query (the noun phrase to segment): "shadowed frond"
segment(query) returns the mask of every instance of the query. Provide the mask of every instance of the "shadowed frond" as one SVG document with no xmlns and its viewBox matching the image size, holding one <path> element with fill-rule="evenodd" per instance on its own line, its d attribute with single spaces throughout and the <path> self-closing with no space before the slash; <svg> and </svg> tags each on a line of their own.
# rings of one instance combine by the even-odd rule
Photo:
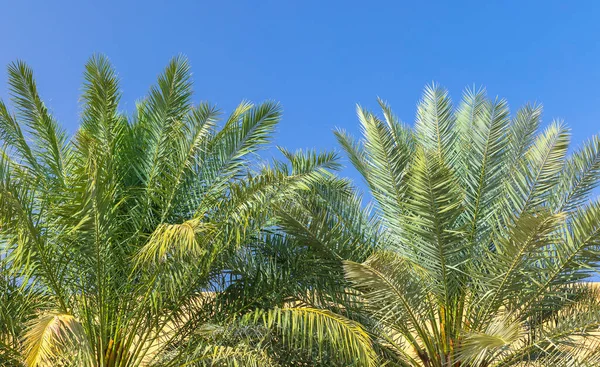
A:
<svg viewBox="0 0 600 367">
<path fill-rule="evenodd" d="M 253 317 L 257 321 L 261 320 L 267 328 L 276 328 L 281 334 L 284 342 L 292 347 L 310 350 L 316 346 L 320 352 L 327 344 L 329 349 L 335 352 L 335 359 L 348 362 L 352 361 L 362 366 L 377 366 L 377 356 L 372 348 L 371 341 L 367 333 L 359 324 L 326 310 L 322 310 L 310 308 L 284 308 L 272 310 L 266 313 L 256 313 Z"/>
</svg>

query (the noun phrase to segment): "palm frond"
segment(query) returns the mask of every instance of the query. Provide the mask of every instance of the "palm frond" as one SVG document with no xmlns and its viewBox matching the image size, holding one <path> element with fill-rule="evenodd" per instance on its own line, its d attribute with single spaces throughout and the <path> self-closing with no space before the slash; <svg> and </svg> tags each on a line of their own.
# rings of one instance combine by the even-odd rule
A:
<svg viewBox="0 0 600 367">
<path fill-rule="evenodd" d="M 424 147 L 436 153 L 440 159 L 451 159 L 450 155 L 453 150 L 457 139 L 454 127 L 456 118 L 452 109 L 452 103 L 446 90 L 435 83 L 426 87 L 421 100 L 418 105 L 415 127 L 415 131 Z"/>
<path fill-rule="evenodd" d="M 512 176 L 505 191 L 507 208 L 505 214 L 509 217 L 517 216 L 541 205 L 551 191 L 557 185 L 558 173 L 563 169 L 563 161 L 566 155 L 570 137 L 567 129 L 560 123 L 554 122 L 543 133 L 539 135 L 524 155 L 517 161 L 515 169 L 511 170 Z"/>
<path fill-rule="evenodd" d="M 506 173 L 505 166 L 505 156 L 509 115 L 506 101 L 502 100 L 492 103 L 486 103 L 482 106 L 473 108 L 480 108 L 470 128 L 471 142 L 468 150 L 469 155 L 463 158 L 468 164 L 468 168 L 464 172 L 463 178 L 466 191 L 465 204 L 465 214 L 468 225 L 468 236 L 470 241 L 479 241 L 491 232 L 491 228 L 486 226 L 488 221 L 487 217 L 493 214 L 498 197 L 502 194 L 502 183 L 503 177 Z"/>
<path fill-rule="evenodd" d="M 473 332 L 469 333 L 465 336 L 459 352 L 459 359 L 464 362 L 473 365 L 483 365 L 488 364 L 499 358 L 502 353 L 506 353 L 512 346 L 516 342 L 525 335 L 525 327 L 514 320 L 510 320 L 510 315 L 506 315 L 500 314 L 492 321 L 487 325 L 484 332 Z"/>
<path fill-rule="evenodd" d="M 551 200 L 556 211 L 571 211 L 584 204 L 590 195 L 600 182 L 600 136 L 595 136 L 586 142 L 582 148 L 569 157 L 565 164 L 564 168 L 565 172 L 561 175 L 561 180 L 555 189 L 555 195 L 550 196 L 549 200 Z"/>
<path fill-rule="evenodd" d="M 166 261 L 168 257 L 173 257 L 180 258 L 183 256 L 200 256 L 206 254 L 207 250 L 202 245 L 207 242 L 207 238 L 214 237 L 216 229 L 211 224 L 203 223 L 197 219 L 192 219 L 179 224 L 160 224 L 152 234 L 146 245 L 143 246 L 138 254 L 139 261 L 144 262 L 159 262 Z"/>
<path fill-rule="evenodd" d="M 24 342 L 26 353 L 26 365 L 31 367 L 51 365 L 66 357 L 71 361 L 75 355 L 84 366 L 90 362 L 90 358 L 89 351 L 83 328 L 79 322 L 72 316 L 68 314 L 54 313 L 50 313 L 42 316 L 32 321 L 24 337 Z M 76 353 L 72 355 L 63 355 L 68 352 Z"/>
<path fill-rule="evenodd" d="M 28 128 L 28 131 L 35 140 L 36 149 L 45 165 L 59 181 L 64 181 L 64 167 L 68 158 L 68 154 L 66 149 L 67 141 L 66 133 L 61 129 L 56 121 L 51 115 L 39 96 L 35 82 L 33 78 L 33 71 L 23 62 L 19 61 L 9 65 L 8 69 L 11 98 L 18 111 L 17 115 L 25 124 Z"/>
<path fill-rule="evenodd" d="M 284 342 L 292 347 L 310 350 L 314 347 L 318 347 L 321 353 L 324 346 L 329 345 L 330 350 L 335 352 L 335 358 L 340 361 L 353 362 L 361 366 L 377 366 L 377 356 L 372 348 L 371 340 L 367 333 L 359 324 L 326 310 L 307 308 L 283 308 L 272 310 L 266 313 L 254 313 L 255 322 L 261 321 L 268 329 L 276 328 L 281 334 Z"/>
</svg>

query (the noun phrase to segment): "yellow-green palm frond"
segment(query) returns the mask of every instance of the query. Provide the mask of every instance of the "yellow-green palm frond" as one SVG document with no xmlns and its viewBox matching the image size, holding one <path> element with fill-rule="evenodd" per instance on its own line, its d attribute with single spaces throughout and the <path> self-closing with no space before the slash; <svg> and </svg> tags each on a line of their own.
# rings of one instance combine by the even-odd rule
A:
<svg viewBox="0 0 600 367">
<path fill-rule="evenodd" d="M 464 362 L 475 366 L 488 364 L 502 356 L 502 354 L 511 348 L 515 348 L 513 344 L 520 340 L 526 334 L 525 327 L 515 317 L 508 314 L 499 313 L 492 321 L 488 323 L 484 331 L 478 332 L 467 332 L 459 348 L 458 355 L 458 359 Z"/>
<path fill-rule="evenodd" d="M 31 321 L 30 325 L 24 336 L 25 362 L 28 367 L 44 367 L 53 365 L 62 360 L 78 361 L 84 365 L 90 362 L 90 351 L 84 330 L 82 326 L 72 315 L 59 313 L 47 313 Z"/>
<path fill-rule="evenodd" d="M 168 257 L 180 258 L 184 256 L 190 256 L 195 257 L 204 255 L 208 252 L 206 246 L 216 235 L 216 230 L 215 226 L 209 223 L 205 223 L 198 219 L 192 219 L 179 224 L 160 224 L 151 235 L 148 241 L 140 250 L 137 256 L 140 262 L 159 262 L 166 261 Z"/>
</svg>

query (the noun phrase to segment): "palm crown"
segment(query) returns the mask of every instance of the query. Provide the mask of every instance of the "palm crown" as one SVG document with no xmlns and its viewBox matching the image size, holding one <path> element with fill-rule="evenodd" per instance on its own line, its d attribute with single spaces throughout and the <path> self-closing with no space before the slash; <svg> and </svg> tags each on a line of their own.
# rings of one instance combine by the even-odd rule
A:
<svg viewBox="0 0 600 367">
<path fill-rule="evenodd" d="M 120 366 L 231 363 L 263 364 L 270 359 L 247 344 L 219 343 L 214 336 L 204 337 L 208 320 L 224 320 L 214 306 L 214 291 L 223 291 L 216 282 L 225 275 L 225 260 L 259 235 L 261 228 L 271 225 L 264 214 L 266 203 L 318 178 L 324 169 L 334 167 L 335 155 L 310 152 L 285 153 L 290 163 L 276 162 L 271 169 L 253 157 L 267 143 L 280 116 L 279 105 L 268 102 L 256 106 L 244 101 L 217 129 L 218 109 L 207 103 L 191 104 L 192 86 L 188 63 L 181 57 L 172 60 L 144 100 L 138 103 L 131 117 L 118 110 L 120 95 L 117 76 L 105 56 L 95 56 L 86 64 L 80 128 L 70 140 L 40 99 L 30 69 L 20 61 L 9 66 L 9 81 L 16 114 L 11 114 L 5 104 L 0 102 L 0 137 L 4 145 L 0 165 L 0 217 L 2 258 L 0 359 L 16 364 L 24 361 L 29 366 L 66 365 Z"/>
<path fill-rule="evenodd" d="M 455 111 L 446 91 L 435 85 L 426 89 L 418 108 L 415 126 L 411 128 L 399 122 L 387 104 L 381 101 L 383 119 L 358 107 L 363 137 L 357 141 L 342 130 L 335 133 L 353 164 L 363 177 L 376 203 L 376 214 L 385 229 L 379 240 L 380 251 L 362 263 L 346 261 L 346 277 L 359 291 L 372 323 L 374 339 L 393 366 L 521 366 L 598 365 L 600 359 L 597 331 L 600 325 L 600 305 L 597 292 L 581 282 L 592 275 L 600 257 L 600 201 L 589 199 L 600 178 L 600 138 L 594 137 L 569 156 L 569 132 L 561 122 L 553 122 L 540 132 L 541 106 L 527 104 L 511 119 L 506 101 L 488 99 L 483 91 L 467 91 Z"/>
</svg>

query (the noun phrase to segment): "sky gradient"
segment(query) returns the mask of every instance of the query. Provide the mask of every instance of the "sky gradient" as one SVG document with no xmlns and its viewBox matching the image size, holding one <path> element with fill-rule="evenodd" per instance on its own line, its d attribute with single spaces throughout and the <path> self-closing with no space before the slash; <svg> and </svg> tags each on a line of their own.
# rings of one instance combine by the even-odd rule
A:
<svg viewBox="0 0 600 367">
<path fill-rule="evenodd" d="M 425 84 L 435 81 L 448 88 L 454 100 L 458 101 L 465 86 L 486 86 L 489 95 L 507 98 L 513 111 L 527 101 L 537 101 L 545 105 L 544 122 L 562 118 L 572 129 L 574 146 L 600 131 L 600 2 L 594 1 L 410 1 L 360 1 L 182 1 L 162 2 L 90 1 L 23 1 L 4 2 L 0 18 L 0 33 L 3 39 L 0 48 L 0 98 L 7 99 L 6 64 L 20 58 L 33 67 L 41 94 L 53 113 L 71 133 L 78 126 L 79 98 L 84 62 L 95 52 L 104 53 L 111 59 L 121 77 L 123 90 L 122 109 L 131 110 L 136 100 L 143 96 L 172 56 L 183 54 L 189 58 L 194 73 L 196 100 L 209 100 L 228 112 L 243 99 L 262 101 L 268 99 L 280 101 L 285 113 L 276 136 L 276 143 L 290 149 L 303 148 L 333 149 L 337 147 L 331 130 L 338 126 L 357 133 L 356 103 L 375 109 L 377 96 L 387 100 L 404 122 L 413 124 L 416 104 Z M 345 175 L 356 177 L 352 170 L 344 170 Z"/>
</svg>

